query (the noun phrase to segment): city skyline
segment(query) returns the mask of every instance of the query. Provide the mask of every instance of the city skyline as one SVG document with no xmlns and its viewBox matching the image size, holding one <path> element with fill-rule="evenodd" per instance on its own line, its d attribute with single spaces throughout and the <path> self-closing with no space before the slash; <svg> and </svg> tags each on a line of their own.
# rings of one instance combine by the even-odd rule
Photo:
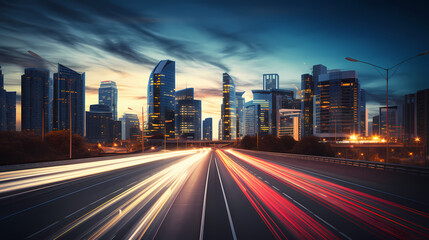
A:
<svg viewBox="0 0 429 240">
<path fill-rule="evenodd" d="M 17 129 L 20 129 L 21 116 L 19 79 L 25 67 L 39 67 L 34 65 L 43 65 L 51 72 L 56 72 L 51 63 L 59 62 L 77 71 L 86 73 L 86 112 L 91 104 L 97 103 L 99 82 L 110 80 L 116 81 L 118 86 L 118 115 L 122 115 L 128 108 L 139 109 L 146 104 L 147 80 L 153 67 L 162 59 L 171 59 L 177 62 L 176 89 L 183 89 L 187 86 L 195 88 L 196 99 L 202 99 L 202 119 L 212 116 L 214 123 L 220 119 L 219 105 L 222 101 L 222 84 L 218 77 L 227 69 L 237 85 L 237 91 L 245 91 L 246 101 L 252 100 L 251 90 L 263 88 L 262 75 L 274 72 L 280 75 L 280 88 L 292 89 L 294 84 L 299 86 L 301 74 L 311 73 L 310 66 L 320 63 L 333 69 L 356 70 L 362 87 L 367 93 L 369 120 L 378 113 L 378 108 L 384 104 L 385 82 L 374 69 L 345 61 L 344 57 L 349 56 L 373 62 L 383 66 L 390 66 L 404 58 L 426 50 L 425 44 L 429 38 L 429 34 L 421 30 L 427 17 L 418 13 L 424 6 L 417 4 L 387 6 L 388 13 L 374 11 L 383 9 L 376 3 L 370 8 L 365 4 L 354 3 L 350 7 L 339 3 L 334 6 L 312 3 L 328 13 L 337 10 L 338 14 L 326 19 L 317 19 L 313 15 L 304 21 L 297 13 L 307 8 L 304 4 L 280 3 L 263 4 L 251 1 L 247 6 L 231 3 L 228 8 L 222 7 L 210 10 L 214 3 L 195 4 L 189 3 L 171 4 L 161 12 L 156 9 L 156 5 L 147 7 L 144 11 L 136 11 L 138 4 L 120 5 L 108 2 L 88 17 L 73 20 L 72 13 L 87 13 L 94 10 L 99 4 L 82 5 L 71 1 L 69 11 L 55 12 L 54 8 L 65 9 L 61 3 L 27 5 L 17 1 L 13 3 L 1 3 L 6 15 L 1 17 L 7 24 L 0 27 L 0 35 L 3 41 L 0 47 L 0 61 L 5 77 L 5 88 L 9 91 L 17 91 Z M 403 65 L 393 76 L 389 84 L 392 106 L 396 100 L 403 100 L 403 96 L 428 87 L 423 68 L 429 63 L 426 57 Z M 33 36 L 39 41 L 29 41 L 27 29 L 31 29 L 50 30 L 51 35 L 40 32 Z M 356 13 L 345 13 L 349 7 L 366 16 L 366 20 L 356 20 Z M 233 15 L 234 9 L 244 7 L 248 12 L 239 16 Z M 210 18 L 218 14 L 224 15 L 226 20 L 213 22 Z M 274 23 L 276 19 L 283 23 L 293 19 L 289 25 L 272 24 L 265 28 L 266 23 Z M 17 15 L 31 7 L 38 9 L 25 16 Z M 256 24 L 249 16 L 259 15 L 260 23 Z M 222 27 L 223 21 L 229 21 L 231 27 L 226 30 Z M 39 54 L 43 59 L 28 55 L 29 50 Z M 379 18 L 385 19 L 373 26 L 369 23 Z M 185 11 L 199 12 L 190 18 Z M 50 28 L 43 24 L 48 20 L 53 22 Z M 107 23 L 113 26 L 111 31 L 105 31 Z M 40 17 L 39 14 L 51 14 L 52 18 Z M 275 9 L 293 9 L 294 11 L 281 12 Z M 64 30 L 64 34 L 56 34 L 60 29 Z M 221 7 L 227 3 L 216 2 Z M 406 18 L 413 13 L 414 19 Z M 139 41 L 133 34 L 144 39 Z M 212 133 L 217 136 L 217 127 Z M 117 9 L 114 13 L 108 9 Z"/>
</svg>

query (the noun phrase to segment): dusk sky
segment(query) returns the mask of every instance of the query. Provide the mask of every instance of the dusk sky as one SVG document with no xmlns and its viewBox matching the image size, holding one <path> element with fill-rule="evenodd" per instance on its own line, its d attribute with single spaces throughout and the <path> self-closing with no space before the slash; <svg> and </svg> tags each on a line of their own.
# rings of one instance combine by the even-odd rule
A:
<svg viewBox="0 0 429 240">
<path fill-rule="evenodd" d="M 227 72 L 233 77 L 238 91 L 245 91 L 246 102 L 252 99 L 251 89 L 262 89 L 262 73 L 278 73 L 280 77 L 280 87 L 291 89 L 293 83 L 300 87 L 300 75 L 309 72 L 312 65 L 323 64 L 330 69 L 356 70 L 362 87 L 367 93 L 367 104 L 371 118 L 385 101 L 386 82 L 377 70 L 367 65 L 345 61 L 344 57 L 351 57 L 385 67 L 389 67 L 413 55 L 429 50 L 429 1 L 332 1 L 129 1 L 14 1 L 0 2 L 0 61 L 5 79 L 5 90 L 14 91 L 20 96 L 20 78 L 24 68 L 43 65 L 50 70 L 51 78 L 58 62 L 86 75 L 86 110 L 92 104 L 98 103 L 98 88 L 102 80 L 115 80 L 119 88 L 118 116 L 128 111 L 128 106 L 140 114 L 142 104 L 146 107 L 147 84 L 150 73 L 159 60 L 168 59 L 176 61 L 176 91 L 189 86 L 195 88 L 196 99 L 202 99 L 203 118 L 213 117 L 213 135 L 217 139 L 217 126 L 222 98 L 222 73 Z M 429 87 L 427 69 L 429 65 L 429 54 L 406 63 L 393 73 L 389 83 L 392 105 L 403 99 L 403 95 Z M 20 129 L 20 105 L 18 100 L 17 107 L 17 128 Z M 42 61 L 28 54 L 29 49 L 47 60 Z"/>
</svg>

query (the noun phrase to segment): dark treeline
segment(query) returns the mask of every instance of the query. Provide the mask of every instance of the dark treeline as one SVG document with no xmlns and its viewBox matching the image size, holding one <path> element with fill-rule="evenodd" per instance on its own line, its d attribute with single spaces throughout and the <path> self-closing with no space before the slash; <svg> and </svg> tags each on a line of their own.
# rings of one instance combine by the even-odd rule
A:
<svg viewBox="0 0 429 240">
<path fill-rule="evenodd" d="M 69 132 L 64 130 L 62 131 L 52 131 L 47 134 L 42 142 L 41 136 L 32 132 L 22 131 L 23 132 L 15 131 L 8 131 L 0 132 L 0 153 L 1 159 L 0 164 L 13 164 L 45 161 L 52 160 L 67 159 L 69 152 Z M 76 134 L 73 134 L 72 149 L 73 158 L 89 157 L 90 155 L 84 138 Z"/>
<path fill-rule="evenodd" d="M 265 151 L 290 153 L 299 154 L 313 155 L 324 156 L 334 156 L 334 153 L 331 148 L 329 144 L 321 142 L 319 138 L 312 136 L 302 138 L 300 141 L 296 141 L 290 136 L 283 136 L 279 138 L 273 135 L 266 135 L 262 137 L 259 137 L 258 142 L 256 136 L 252 136 L 246 135 L 239 144 L 239 147 L 244 149 Z"/>
</svg>

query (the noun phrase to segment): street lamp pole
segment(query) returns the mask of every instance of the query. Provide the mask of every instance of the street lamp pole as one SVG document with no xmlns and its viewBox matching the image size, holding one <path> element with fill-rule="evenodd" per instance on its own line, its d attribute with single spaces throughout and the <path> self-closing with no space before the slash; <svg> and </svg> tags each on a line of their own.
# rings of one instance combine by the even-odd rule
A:
<svg viewBox="0 0 429 240">
<path fill-rule="evenodd" d="M 426 51 L 406 59 L 389 68 L 386 68 L 378 66 L 374 64 L 358 60 L 353 58 L 347 57 L 345 59 L 352 62 L 358 62 L 373 66 L 373 67 L 381 69 L 385 71 L 386 71 L 386 134 L 387 138 L 386 143 L 386 162 L 389 162 L 389 143 L 390 139 L 389 134 L 388 110 L 389 105 L 388 104 L 388 89 L 389 71 L 410 60 L 416 57 L 422 56 L 428 54 L 429 52 L 429 51 Z"/>
<path fill-rule="evenodd" d="M 144 106 L 142 106 L 142 153 L 144 153 Z"/>
<path fill-rule="evenodd" d="M 69 143 L 70 141 L 69 148 L 69 159 L 72 159 L 72 118 L 71 101 L 71 96 L 72 92 L 71 85 L 71 80 L 69 77 L 69 136 Z"/>
</svg>

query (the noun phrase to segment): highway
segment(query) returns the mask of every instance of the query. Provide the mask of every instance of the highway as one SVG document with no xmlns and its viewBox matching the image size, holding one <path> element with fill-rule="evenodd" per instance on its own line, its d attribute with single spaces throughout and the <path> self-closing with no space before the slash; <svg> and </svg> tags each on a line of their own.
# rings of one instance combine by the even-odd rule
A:
<svg viewBox="0 0 429 240">
<path fill-rule="evenodd" d="M 427 177 L 368 170 L 370 174 L 364 179 L 359 171 L 351 166 L 344 166 L 339 170 L 326 163 L 313 163 L 299 162 L 280 156 L 275 157 L 267 153 L 227 149 L 206 149 L 139 154 L 67 164 L 11 170 L 0 172 L 0 230 L 3 239 L 381 239 L 429 239 L 429 214 Z"/>
</svg>

